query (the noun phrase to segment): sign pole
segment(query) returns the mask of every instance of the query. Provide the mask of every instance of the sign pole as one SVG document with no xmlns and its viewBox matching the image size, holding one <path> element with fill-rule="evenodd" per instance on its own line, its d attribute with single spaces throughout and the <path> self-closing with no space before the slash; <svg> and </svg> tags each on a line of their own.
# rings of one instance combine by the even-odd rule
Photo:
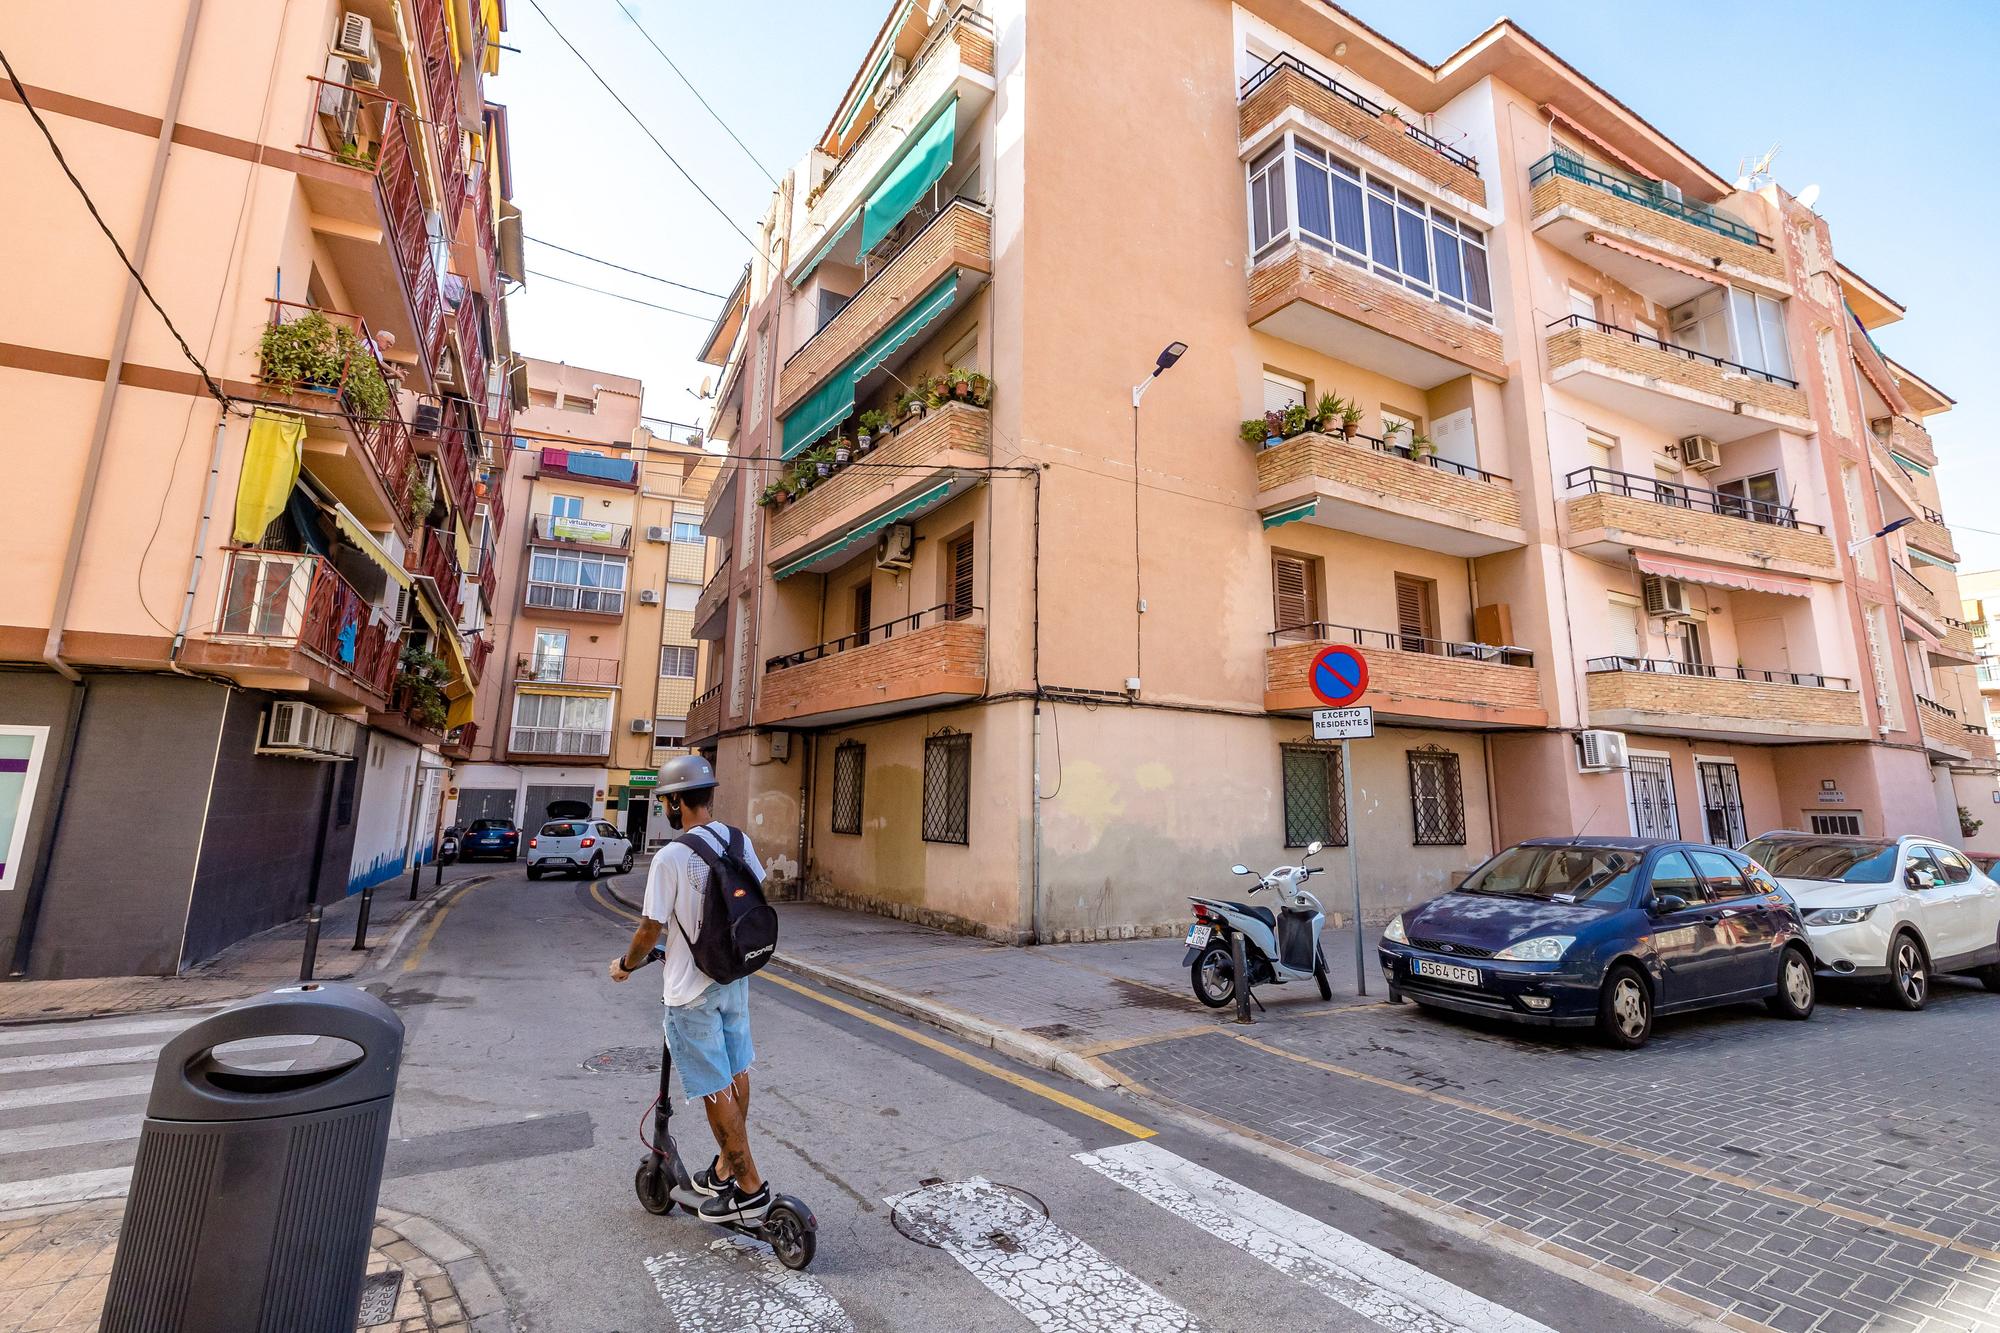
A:
<svg viewBox="0 0 2000 1333">
<path fill-rule="evenodd" d="M 1353 899 L 1353 919 L 1358 996 L 1367 996 L 1365 948 L 1361 915 L 1361 889 L 1358 872 L 1358 852 L 1352 820 L 1352 771 L 1349 740 L 1340 741 L 1342 764 L 1343 813 L 1343 830 L 1346 836 L 1349 868 Z"/>
<path fill-rule="evenodd" d="M 1337 740 L 1341 748 L 1342 824 L 1348 851 L 1348 865 L 1353 897 L 1354 935 L 1358 995 L 1367 996 L 1366 950 L 1362 922 L 1357 840 L 1353 822 L 1351 739 L 1374 737 L 1373 706 L 1358 704 L 1369 689 L 1371 672 L 1366 657 L 1355 648 L 1335 644 L 1318 650 L 1307 669 L 1307 685 L 1322 706 L 1313 712 L 1313 737 L 1315 741 Z"/>
</svg>

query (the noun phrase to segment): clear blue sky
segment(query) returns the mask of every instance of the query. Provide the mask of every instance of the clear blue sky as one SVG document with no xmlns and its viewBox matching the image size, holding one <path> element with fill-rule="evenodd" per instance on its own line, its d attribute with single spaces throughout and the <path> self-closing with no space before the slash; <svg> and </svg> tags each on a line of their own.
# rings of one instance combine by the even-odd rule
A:
<svg viewBox="0 0 2000 1333">
<path fill-rule="evenodd" d="M 1990 313 L 2000 306 L 2000 270 L 1979 247 L 2000 211 L 1993 84 L 2000 47 L 2000 5 L 1907 0 L 1897 5 L 1700 0 L 1650 4 L 1517 0 L 1508 15 L 1723 176 L 1779 142 L 1774 177 L 1794 193 L 1816 182 L 1840 259 L 1907 307 L 1907 319 L 1876 334 L 1887 353 L 1959 400 L 1956 410 L 1932 422 L 1943 461 L 1938 475 L 1967 570 L 2000 565 L 2000 478 Z M 515 191 L 531 234 L 720 293 L 730 287 L 749 249 L 561 45 L 529 0 L 508 0 L 511 52 L 491 93 L 512 108 Z M 624 0 L 644 25 L 774 175 L 801 157 L 824 125 L 887 10 L 890 0 Z M 613 0 L 540 0 L 567 34 L 724 210 L 748 232 L 769 201 L 772 186 L 641 38 Z M 517 350 L 645 378 L 649 414 L 698 421 L 692 390 L 708 372 L 691 359 L 706 324 L 532 278 L 510 307 Z M 1349 10 L 1426 59 L 1439 60 L 1499 15 L 1497 0 L 1349 0 Z M 718 301 L 587 263 L 530 243 L 530 267 L 710 317 Z M 808 53 L 772 66 L 767 53 Z"/>
</svg>

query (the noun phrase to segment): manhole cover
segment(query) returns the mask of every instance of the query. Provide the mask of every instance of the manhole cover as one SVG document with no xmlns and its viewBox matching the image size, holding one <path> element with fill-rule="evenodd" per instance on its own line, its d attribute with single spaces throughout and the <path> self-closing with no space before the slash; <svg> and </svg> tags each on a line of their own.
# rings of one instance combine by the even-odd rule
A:
<svg viewBox="0 0 2000 1333">
<path fill-rule="evenodd" d="M 1012 1253 L 1019 1249 L 1012 1235 L 1047 1218 L 1047 1206 L 1027 1190 L 974 1177 L 966 1181 L 929 1183 L 896 1199 L 892 1212 L 892 1225 L 908 1239 L 930 1247 L 987 1245 Z"/>
<path fill-rule="evenodd" d="M 401 1292 L 404 1275 L 399 1268 L 368 1275 L 365 1279 L 357 1323 L 363 1327 L 390 1322 L 394 1317 L 396 1304 Z"/>
<path fill-rule="evenodd" d="M 622 1047 L 602 1052 L 582 1062 L 582 1069 L 600 1073 L 617 1074 L 658 1073 L 660 1068 L 660 1053 L 658 1048 Z"/>
</svg>

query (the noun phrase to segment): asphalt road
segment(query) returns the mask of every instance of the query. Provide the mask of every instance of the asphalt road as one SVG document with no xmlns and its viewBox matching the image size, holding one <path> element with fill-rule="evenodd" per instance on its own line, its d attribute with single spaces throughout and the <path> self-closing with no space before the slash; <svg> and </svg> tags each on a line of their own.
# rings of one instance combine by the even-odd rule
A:
<svg viewBox="0 0 2000 1333">
<path fill-rule="evenodd" d="M 816 1210 L 820 1253 L 805 1282 L 782 1273 L 758 1246 L 733 1241 L 688 1216 L 654 1217 L 640 1210 L 632 1189 L 640 1125 L 655 1092 L 660 1009 L 657 971 L 614 987 L 604 970 L 632 923 L 578 881 L 527 882 L 518 866 L 454 867 L 446 882 L 489 873 L 416 934 L 385 990 L 409 1029 L 383 1202 L 441 1221 L 484 1252 L 526 1330 L 1059 1329 L 1660 1329 L 1668 1326 L 1611 1295 L 1260 1154 L 1193 1130 L 1139 1099 L 1096 1094 L 771 971 L 754 981 L 753 1145 L 765 1175 Z M 690 1156 L 710 1152 L 705 1126 L 690 1112 L 674 1122 Z"/>
</svg>

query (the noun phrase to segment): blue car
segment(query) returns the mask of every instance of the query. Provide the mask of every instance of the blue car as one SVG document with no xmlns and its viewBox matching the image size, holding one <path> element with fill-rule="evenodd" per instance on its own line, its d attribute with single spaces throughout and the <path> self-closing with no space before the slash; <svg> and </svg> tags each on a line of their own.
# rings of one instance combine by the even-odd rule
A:
<svg viewBox="0 0 2000 1333">
<path fill-rule="evenodd" d="M 480 857 L 516 860 L 519 854 L 519 831 L 510 819 L 476 819 L 460 839 L 460 859 L 468 862 Z"/>
<path fill-rule="evenodd" d="M 1537 1025 L 1594 1028 L 1609 1045 L 1633 1050 L 1647 1042 L 1656 1015 L 1761 999 L 1781 1018 L 1810 1018 L 1815 1000 L 1812 954 L 1799 913 L 1779 884 L 1754 861 L 1728 848 L 1647 838 L 1577 838 L 1532 839 L 1501 852 L 1474 871 L 1458 889 L 1394 918 L 1383 934 L 1378 957 L 1392 999 Z"/>
</svg>

